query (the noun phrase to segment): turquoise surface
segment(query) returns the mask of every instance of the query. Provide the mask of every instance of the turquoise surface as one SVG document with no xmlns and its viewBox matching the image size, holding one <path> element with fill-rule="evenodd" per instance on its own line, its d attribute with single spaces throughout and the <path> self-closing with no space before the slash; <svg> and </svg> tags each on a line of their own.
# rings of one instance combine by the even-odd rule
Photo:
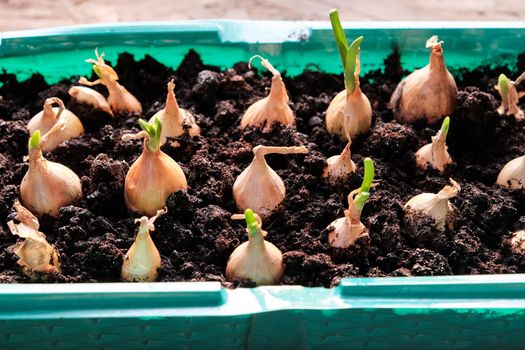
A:
<svg viewBox="0 0 525 350">
<path fill-rule="evenodd" d="M 513 275 L 343 279 L 339 287 L 331 289 L 284 286 L 224 290 L 219 283 L 65 284 L 0 285 L 0 349 L 293 349 L 297 348 L 318 349 L 524 349 L 525 339 L 525 274 Z M 228 67 L 255 54 L 265 55 L 276 67 L 294 75 L 306 68 L 340 73 L 341 67 L 328 22 L 219 21 L 150 23 L 76 27 L 0 33 L 0 66 L 23 79 L 38 71 L 51 83 L 72 75 L 88 74 L 90 67 L 83 59 L 93 56 L 93 48 L 98 47 L 113 62 L 119 52 L 127 51 L 139 57 L 148 54 L 169 66 L 176 67 L 190 48 L 198 50 L 205 63 Z M 515 65 L 517 53 L 525 52 L 525 24 L 510 23 L 344 23 L 348 37 L 364 35 L 362 62 L 364 71 L 381 68 L 383 60 L 395 46 L 401 50 L 403 66 L 410 69 L 425 65 L 429 55 L 423 44 L 432 34 L 438 34 L 445 43 L 447 64 L 452 67 L 472 67 L 484 63 L 502 63 Z"/>
</svg>

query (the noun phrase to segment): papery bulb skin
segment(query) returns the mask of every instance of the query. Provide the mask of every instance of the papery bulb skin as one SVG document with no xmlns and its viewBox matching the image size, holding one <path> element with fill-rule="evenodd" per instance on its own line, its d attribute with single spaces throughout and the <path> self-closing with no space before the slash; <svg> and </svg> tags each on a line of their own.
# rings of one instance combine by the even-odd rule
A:
<svg viewBox="0 0 525 350">
<path fill-rule="evenodd" d="M 172 79 L 168 84 L 168 91 L 165 108 L 159 111 L 149 121 L 151 124 L 156 117 L 162 123 L 161 143 L 165 143 L 168 136 L 169 137 L 177 137 L 183 135 L 187 129 L 189 134 L 192 137 L 200 134 L 200 129 L 195 120 L 195 118 L 187 109 L 180 108 L 175 97 L 174 92 L 175 85 Z"/>
<path fill-rule="evenodd" d="M 42 151 L 53 151 L 60 143 L 81 135 L 84 133 L 84 128 L 79 118 L 69 110 L 65 108 L 63 102 L 59 99 L 54 97 L 46 99 L 43 110 L 32 117 L 27 126 L 27 127 L 31 136 L 37 129 L 46 137 L 47 141 L 42 147 Z M 59 107 L 51 107 L 55 103 L 59 104 Z"/>
<path fill-rule="evenodd" d="M 284 265 L 281 251 L 271 243 L 265 240 L 266 232 L 261 229 L 262 223 L 261 218 L 250 209 L 246 209 L 245 215 L 235 215 L 231 218 L 246 218 L 247 225 L 248 241 L 243 243 L 234 250 L 228 261 L 226 269 L 226 274 L 227 280 L 232 281 L 236 279 L 253 281 L 257 286 L 264 285 L 272 285 L 279 284 L 284 273 Z"/>
<path fill-rule="evenodd" d="M 347 93 L 345 89 L 336 95 L 332 100 L 328 107 L 326 114 L 326 124 L 328 133 L 332 135 L 337 135 L 341 141 L 347 140 L 345 129 L 345 109 L 347 98 Z"/>
<path fill-rule="evenodd" d="M 231 255 L 227 264 L 226 275 L 227 279 L 231 281 L 235 279 L 250 280 L 254 282 L 257 286 L 264 285 L 278 285 L 284 272 L 282 254 L 279 249 L 269 242 L 263 240 L 263 242 L 253 243 L 251 241 L 245 242 L 238 246 Z"/>
<path fill-rule="evenodd" d="M 124 257 L 121 273 L 121 277 L 124 281 L 133 282 L 152 282 L 158 279 L 158 269 L 161 265 L 161 257 L 150 235 L 150 231 L 155 231 L 154 222 L 159 216 L 164 214 L 167 211 L 162 209 L 157 211 L 155 216 L 149 218 L 145 216 L 134 221 L 140 223 L 139 231 L 132 245 Z"/>
<path fill-rule="evenodd" d="M 513 233 L 512 234 L 508 242 L 510 246 L 512 253 L 521 255 L 525 255 L 525 230 L 520 230 Z"/>
<path fill-rule="evenodd" d="M 97 91 L 93 89 L 83 86 L 72 86 L 68 92 L 73 99 L 79 103 L 85 104 L 97 109 L 101 110 L 113 117 L 114 115 L 105 97 Z"/>
<path fill-rule="evenodd" d="M 459 184 L 450 178 L 451 185 L 444 187 L 441 191 L 436 194 L 430 193 L 422 193 L 411 198 L 404 206 L 405 217 L 405 221 L 407 228 L 416 233 L 419 225 L 424 225 L 427 219 L 431 219 L 436 229 L 444 233 L 446 229 L 453 229 L 453 225 L 455 213 L 454 209 L 448 199 L 455 197 L 460 190 Z"/>
<path fill-rule="evenodd" d="M 118 83 L 119 78 L 116 72 L 110 66 L 105 63 L 103 58 L 104 54 L 99 55 L 97 50 L 95 50 L 96 58 L 98 59 L 87 59 L 86 62 L 93 64 L 93 69 L 99 78 L 99 79 L 93 82 L 89 82 L 84 76 L 79 79 L 79 83 L 83 85 L 91 86 L 99 84 L 103 84 L 108 90 L 109 95 L 107 99 L 109 106 L 114 113 L 122 113 L 126 112 L 135 113 L 142 113 L 142 107 L 140 103 L 125 87 Z"/>
<path fill-rule="evenodd" d="M 261 58 L 261 63 L 273 74 L 270 92 L 268 96 L 256 102 L 249 107 L 241 119 L 241 128 L 245 128 L 250 126 L 259 128 L 264 127 L 263 132 L 271 132 L 274 123 L 279 123 L 285 125 L 295 125 L 295 117 L 292 110 L 288 104 L 289 99 L 285 85 L 280 74 L 268 61 L 257 55 L 250 60 L 256 58 Z"/>
<path fill-rule="evenodd" d="M 525 71 L 515 80 L 517 81 L 512 81 L 505 76 L 504 74 L 500 74 L 498 81 L 498 84 L 494 87 L 499 93 L 502 100 L 502 104 L 498 107 L 497 112 L 501 115 L 512 115 L 518 120 L 523 120 L 525 117 L 524 112 L 520 109 L 519 104 L 519 99 L 525 96 L 525 92 L 518 92 L 516 86 L 520 84 L 525 78 Z"/>
<path fill-rule="evenodd" d="M 457 92 L 457 87 L 454 79 L 450 73 L 446 68 L 443 55 L 442 42 L 438 42 L 437 36 L 434 36 L 427 41 L 427 48 L 431 48 L 430 61 L 428 65 L 418 70 L 416 70 L 399 83 L 391 98 L 390 105 L 394 112 L 395 119 L 401 123 L 413 123 L 424 118 L 429 124 L 437 124 L 444 116 L 452 114 L 454 110 Z"/>
<path fill-rule="evenodd" d="M 272 153 L 288 154 L 291 153 L 306 153 L 309 151 L 304 147 L 282 147 L 256 146 L 253 150 L 255 156 L 250 164 L 237 178 L 233 186 L 233 196 L 238 208 L 244 211 L 249 208 L 262 217 L 266 217 L 284 200 L 286 191 L 283 180 L 279 176 L 266 162 L 264 155 Z"/>
<path fill-rule="evenodd" d="M 452 159 L 448 152 L 448 148 L 446 144 L 446 136 L 448 132 L 448 127 L 450 120 L 448 116 L 444 121 L 442 129 L 436 135 L 432 137 L 432 143 L 422 146 L 416 153 L 416 164 L 421 170 L 426 170 L 429 166 L 443 173 L 447 165 L 452 163 Z"/>
<path fill-rule="evenodd" d="M 35 149 L 30 151 L 29 160 L 29 168 L 22 181 L 20 187 L 20 197 L 23 205 L 29 209 L 34 214 L 39 217 L 47 214 L 53 217 L 58 217 L 60 208 L 76 203 L 82 198 L 82 189 L 79 177 L 74 172 L 64 165 L 46 160 L 42 155 L 40 151 Z"/>
<path fill-rule="evenodd" d="M 156 152 L 151 152 L 145 144 L 144 150 L 140 157 L 136 160 L 130 168 L 125 180 L 125 203 L 132 212 L 153 216 L 160 209 L 164 207 L 167 199 L 170 194 L 179 190 L 187 190 L 188 187 L 186 178 L 180 166 L 170 157 L 160 150 Z"/>
<path fill-rule="evenodd" d="M 359 135 L 367 132 L 370 130 L 372 121 L 372 111 L 370 103 L 367 97 L 362 93 L 358 84 L 353 92 L 348 97 L 344 108 L 345 124 L 344 123 L 345 131 L 345 135 L 349 135 L 351 140 Z"/>
<path fill-rule="evenodd" d="M 25 274 L 31 277 L 39 277 L 35 273 L 47 274 L 56 273 L 60 273 L 60 263 L 58 253 L 54 247 L 48 243 L 44 234 L 39 231 L 39 224 L 37 218 L 32 215 L 30 211 L 25 208 L 16 201 L 14 205 L 17 212 L 16 219 L 21 222 L 17 224 L 10 220 L 7 224 L 13 235 L 17 235 L 25 240 L 16 244 L 14 252 L 19 258 L 17 262 L 23 269 Z"/>
<path fill-rule="evenodd" d="M 497 184 L 514 190 L 518 189 L 525 190 L 525 156 L 521 156 L 510 161 L 503 167 L 499 174 L 497 178 Z"/>
<path fill-rule="evenodd" d="M 329 227 L 334 228 L 328 232 L 328 241 L 331 246 L 335 248 L 347 248 L 355 244 L 358 239 L 369 237 L 368 231 L 361 221 L 353 223 L 346 217 L 342 217 L 332 222 Z"/>
<path fill-rule="evenodd" d="M 356 164 L 352 161 L 350 151 L 350 141 L 344 149 L 340 155 L 336 155 L 331 157 L 327 159 L 327 163 L 323 173 L 323 176 L 328 182 L 331 186 L 337 186 L 347 182 L 352 174 L 356 171 Z"/>
</svg>

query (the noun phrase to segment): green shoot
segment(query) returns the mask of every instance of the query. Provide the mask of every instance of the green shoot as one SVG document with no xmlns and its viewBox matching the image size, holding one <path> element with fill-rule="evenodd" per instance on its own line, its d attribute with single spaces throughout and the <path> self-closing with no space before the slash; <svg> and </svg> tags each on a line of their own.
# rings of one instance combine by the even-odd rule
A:
<svg viewBox="0 0 525 350">
<path fill-rule="evenodd" d="M 447 135 L 449 130 L 450 121 L 450 117 L 448 115 L 444 120 L 441 127 L 440 131 L 443 138 L 446 138 Z"/>
<path fill-rule="evenodd" d="M 500 94 L 505 103 L 508 104 L 508 94 L 510 85 L 510 81 L 509 80 L 504 74 L 500 74 L 499 78 L 498 79 L 498 85 Z"/>
<path fill-rule="evenodd" d="M 364 205 L 370 196 L 370 190 L 374 177 L 374 165 L 372 159 L 368 157 L 364 159 L 364 175 L 362 184 L 357 195 L 354 199 L 354 204 L 360 213 Z"/>
<path fill-rule="evenodd" d="M 162 130 L 162 126 L 160 120 L 156 117 L 153 122 L 154 123 L 149 123 L 142 119 L 139 119 L 139 124 L 142 129 L 148 134 L 148 149 L 152 152 L 156 152 L 160 147 L 160 138 Z"/>
<path fill-rule="evenodd" d="M 91 67 L 93 67 L 93 70 L 96 75 L 100 78 L 102 78 L 101 74 L 102 75 L 100 68 L 95 64 Z"/>
<path fill-rule="evenodd" d="M 254 236 L 260 232 L 261 228 L 256 217 L 254 213 L 251 209 L 246 209 L 245 214 L 245 218 L 247 226 L 248 231 L 250 236 Z"/>
<path fill-rule="evenodd" d="M 332 26 L 333 32 L 339 52 L 344 70 L 345 82 L 346 88 L 350 94 L 354 91 L 356 84 L 355 73 L 359 48 L 364 38 L 361 36 L 354 40 L 350 46 L 349 46 L 342 27 L 337 9 L 333 9 L 329 15 Z"/>
<path fill-rule="evenodd" d="M 39 147 L 41 140 L 41 134 L 40 130 L 36 130 L 30 138 L 28 144 L 29 151 L 30 151 Z"/>
</svg>

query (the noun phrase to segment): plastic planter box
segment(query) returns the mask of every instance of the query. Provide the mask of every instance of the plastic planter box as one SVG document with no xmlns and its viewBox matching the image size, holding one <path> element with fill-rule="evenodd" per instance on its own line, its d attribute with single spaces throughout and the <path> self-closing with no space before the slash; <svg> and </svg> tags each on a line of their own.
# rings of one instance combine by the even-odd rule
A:
<svg viewBox="0 0 525 350">
<path fill-rule="evenodd" d="M 0 285 L 0 349 L 240 349 L 244 348 L 417 349 L 463 349 L 470 348 L 523 349 L 525 342 L 525 275 L 344 279 L 338 287 L 332 289 L 283 286 L 225 290 L 219 283 L 61 284 Z M 130 24 L 50 29 L 0 34 L 0 66 L 24 79 L 34 72 L 41 72 L 50 83 L 74 74 L 87 74 L 90 68 L 82 60 L 92 56 L 92 48 L 99 47 L 113 61 L 119 52 L 128 51 L 141 58 L 146 52 L 166 65 L 177 66 L 190 47 L 199 52 L 206 63 L 227 67 L 256 53 L 272 58 L 272 63 L 291 74 L 297 74 L 306 67 L 333 72 L 342 71 L 329 24 L 316 22 L 191 21 L 193 22 Z M 353 23 L 344 25 L 351 34 L 363 34 L 366 39 L 363 45 L 363 70 L 379 69 L 394 45 L 401 50 L 404 67 L 409 69 L 427 64 L 428 54 L 423 42 L 434 33 L 446 42 L 448 66 L 472 67 L 484 62 L 515 63 L 517 54 L 525 51 L 525 23 Z"/>
</svg>

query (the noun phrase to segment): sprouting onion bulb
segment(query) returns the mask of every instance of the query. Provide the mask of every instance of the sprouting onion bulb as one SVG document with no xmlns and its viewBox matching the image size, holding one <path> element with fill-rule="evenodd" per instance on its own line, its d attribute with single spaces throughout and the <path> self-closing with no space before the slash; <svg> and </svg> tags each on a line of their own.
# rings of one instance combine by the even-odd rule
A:
<svg viewBox="0 0 525 350">
<path fill-rule="evenodd" d="M 92 86 L 100 84 L 103 84 L 108 90 L 109 95 L 107 100 L 112 111 L 115 113 L 127 112 L 140 113 L 142 109 L 140 102 L 123 86 L 118 83 L 119 78 L 116 72 L 110 66 L 105 63 L 103 58 L 104 54 L 99 55 L 97 50 L 95 50 L 96 60 L 92 59 L 87 59 L 86 62 L 93 64 L 93 71 L 100 78 L 93 82 L 89 82 L 84 76 L 80 78 L 79 83 L 83 85 Z"/>
<path fill-rule="evenodd" d="M 59 144 L 72 138 L 82 135 L 85 132 L 83 126 L 79 118 L 73 113 L 67 109 L 66 109 L 62 100 L 56 97 L 52 97 L 45 100 L 42 111 L 33 116 L 27 126 L 27 127 L 31 136 L 36 130 L 40 130 L 41 134 L 47 137 L 45 145 L 42 149 L 44 151 L 51 151 L 56 148 Z M 57 104 L 59 107 L 53 107 L 53 104 Z"/>
<path fill-rule="evenodd" d="M 265 159 L 265 155 L 274 153 L 281 154 L 285 154 L 308 153 L 308 149 L 304 146 L 296 147 L 279 147 L 259 145 L 253 148 L 254 157 L 251 163 L 237 178 L 233 186 L 233 196 L 238 208 L 243 211 L 249 208 L 262 217 L 268 216 L 284 199 L 286 190 L 283 181 L 279 176 L 267 163 Z"/>
<path fill-rule="evenodd" d="M 159 252 L 150 236 L 150 232 L 155 230 L 154 221 L 160 216 L 166 213 L 166 208 L 156 211 L 156 215 L 150 218 L 144 216 L 134 222 L 140 224 L 138 233 L 131 247 L 125 255 L 121 271 L 121 276 L 122 280 L 130 282 L 148 282 L 155 281 L 158 276 L 158 269 L 161 264 L 161 258 Z"/>
<path fill-rule="evenodd" d="M 47 242 L 46 237 L 43 233 L 39 231 L 39 224 L 38 220 L 30 211 L 24 208 L 18 201 L 14 203 L 14 207 L 17 213 L 15 218 L 20 222 L 16 225 L 14 221 L 9 221 L 7 224 L 12 234 L 20 237 L 25 240 L 17 244 L 14 253 L 19 257 L 18 264 L 23 267 L 23 272 L 32 277 L 36 273 L 50 274 L 60 272 L 60 268 L 59 255 L 55 248 Z"/>
<path fill-rule="evenodd" d="M 350 151 L 351 141 L 349 141 L 343 150 L 341 154 L 333 156 L 327 159 L 327 163 L 324 170 L 323 176 L 328 182 L 332 186 L 336 186 L 344 182 L 348 181 L 349 177 L 356 171 L 356 165 L 352 160 Z"/>
<path fill-rule="evenodd" d="M 250 209 L 246 209 L 245 214 L 237 214 L 232 216 L 232 219 L 245 219 L 247 227 L 248 241 L 243 243 L 236 248 L 231 255 L 228 261 L 226 269 L 226 277 L 230 282 L 236 279 L 249 280 L 253 282 L 257 285 L 274 285 L 279 283 L 284 272 L 284 265 L 281 251 L 274 245 L 264 239 L 267 233 L 262 228 L 262 219 Z"/>
<path fill-rule="evenodd" d="M 166 141 L 167 137 L 177 137 L 183 134 L 187 129 L 190 136 L 200 135 L 200 129 L 196 122 L 194 117 L 190 112 L 185 109 L 180 108 L 175 97 L 174 92 L 175 85 L 172 79 L 168 84 L 168 90 L 165 108 L 159 111 L 149 120 L 151 124 L 156 117 L 160 121 L 162 125 L 161 142 L 163 145 Z"/>
<path fill-rule="evenodd" d="M 102 110 L 111 116 L 115 116 L 114 115 L 105 97 L 97 91 L 88 87 L 82 86 L 74 86 L 69 89 L 68 93 L 71 97 L 79 103 L 85 104 L 91 106 L 96 109 Z"/>
<path fill-rule="evenodd" d="M 497 184 L 514 190 L 519 189 L 525 189 L 525 156 L 521 156 L 508 162 L 502 169 L 499 174 L 497 178 Z"/>
<path fill-rule="evenodd" d="M 328 107 L 326 114 L 326 122 L 328 133 L 337 135 L 342 140 L 349 140 L 354 138 L 358 135 L 366 132 L 370 129 L 372 120 L 372 111 L 370 103 L 368 99 L 362 92 L 360 88 L 359 76 L 360 72 L 360 46 L 363 40 L 362 36 L 358 37 L 349 46 L 339 19 L 338 11 L 334 9 L 330 13 L 330 18 L 334 35 L 341 59 L 344 71 L 345 90 L 336 95 Z"/>
<path fill-rule="evenodd" d="M 261 58 L 261 64 L 271 72 L 273 76 L 270 92 L 268 96 L 252 104 L 247 110 L 241 120 L 241 128 L 245 128 L 249 126 L 256 127 L 264 127 L 263 131 L 268 132 L 272 130 L 274 123 L 279 123 L 285 125 L 291 125 L 295 124 L 295 118 L 291 109 L 288 104 L 289 98 L 283 81 L 280 72 L 273 67 L 268 60 L 258 55 L 254 55 L 249 62 L 249 67 L 254 58 Z"/>
<path fill-rule="evenodd" d="M 498 81 L 498 84 L 494 87 L 499 93 L 501 97 L 502 101 L 501 105 L 497 110 L 500 115 L 514 115 L 516 119 L 524 119 L 524 112 L 520 109 L 518 105 L 519 99 L 525 96 L 525 92 L 518 92 L 516 87 L 525 79 L 525 71 L 514 81 L 507 78 L 504 74 L 500 74 Z"/>
<path fill-rule="evenodd" d="M 424 118 L 429 124 L 435 124 L 439 122 L 443 116 L 452 114 L 454 110 L 457 92 L 457 87 L 453 77 L 447 69 L 444 60 L 442 45 L 444 41 L 438 41 L 438 36 L 433 36 L 427 40 L 426 47 L 431 49 L 429 64 L 420 69 L 416 70 L 399 83 L 390 100 L 390 106 L 393 110 L 396 120 L 401 123 L 411 123 Z"/>
<path fill-rule="evenodd" d="M 360 188 L 353 191 L 348 195 L 348 209 L 344 211 L 344 217 L 335 220 L 327 227 L 328 233 L 328 241 L 331 246 L 335 248 L 347 248 L 355 244 L 358 239 L 368 237 L 368 231 L 361 221 L 361 213 L 364 206 L 370 195 L 370 190 L 374 177 L 374 165 L 371 158 L 364 158 L 364 175 L 362 184 Z"/>
<path fill-rule="evenodd" d="M 42 149 L 47 141 L 45 136 L 41 138 L 40 130 L 36 130 L 30 138 L 28 146 L 29 150 L 28 161 L 29 159 L 29 168 L 22 181 L 20 187 L 20 197 L 23 204 L 28 209 L 34 214 L 39 217 L 45 214 L 55 217 L 59 216 L 59 208 L 73 204 L 79 200 L 82 196 L 82 189 L 80 179 L 74 172 L 64 165 L 46 160 L 42 154 Z"/>
<path fill-rule="evenodd" d="M 144 138 L 144 148 L 142 153 L 139 157 L 132 165 L 129 170 L 125 180 L 125 202 L 129 209 L 134 212 L 151 216 L 155 215 L 158 210 L 164 207 L 167 199 L 170 194 L 178 190 L 187 190 L 187 183 L 186 178 L 180 166 L 169 156 L 160 150 L 160 139 L 162 131 L 162 124 L 157 118 L 151 124 L 139 118 L 139 124 L 143 131 L 136 134 L 129 134 L 123 135 L 122 140 L 140 139 Z"/>
<path fill-rule="evenodd" d="M 453 228 L 454 215 L 454 210 L 449 200 L 457 195 L 461 189 L 459 184 L 451 178 L 450 181 L 451 185 L 446 186 L 436 194 L 432 193 L 422 193 L 411 198 L 404 206 L 405 220 L 407 226 L 413 230 L 417 230 L 418 225 L 425 223 L 428 218 L 434 221 L 435 226 L 439 231 L 444 232 L 446 228 L 451 229 Z"/>
<path fill-rule="evenodd" d="M 429 166 L 441 172 L 443 172 L 448 164 L 452 163 L 452 160 L 447 150 L 446 139 L 450 123 L 450 118 L 447 116 L 444 120 L 440 129 L 436 135 L 432 137 L 432 143 L 426 145 L 420 148 L 416 153 L 416 163 L 418 167 L 424 170 Z"/>
</svg>

